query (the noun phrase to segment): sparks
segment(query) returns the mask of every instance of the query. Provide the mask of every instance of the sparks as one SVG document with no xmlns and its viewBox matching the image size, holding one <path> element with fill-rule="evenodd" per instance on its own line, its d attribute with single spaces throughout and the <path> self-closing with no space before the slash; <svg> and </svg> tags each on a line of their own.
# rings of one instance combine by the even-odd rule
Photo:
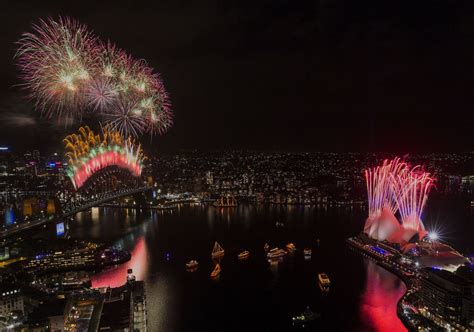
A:
<svg viewBox="0 0 474 332">
<path fill-rule="evenodd" d="M 169 99 L 160 76 L 142 59 L 136 59 L 110 42 L 104 43 L 83 25 L 72 19 L 61 18 L 58 20 L 48 19 L 34 26 L 34 33 L 25 33 L 18 43 L 19 47 L 16 57 L 20 69 L 24 87 L 29 90 L 31 98 L 35 100 L 36 106 L 50 117 L 82 118 L 86 113 L 90 113 L 127 135 L 138 136 L 142 134 L 162 134 L 172 126 L 172 116 Z"/>
<path fill-rule="evenodd" d="M 144 156 L 140 146 L 135 145 L 134 141 L 130 138 L 126 139 L 118 132 L 104 128 L 103 133 L 97 135 L 86 126 L 79 129 L 78 133 L 67 136 L 64 140 L 68 162 L 67 174 L 70 178 L 75 188 L 78 189 L 95 173 L 102 169 L 113 165 L 128 170 L 135 176 L 140 176 L 142 171 Z"/>
</svg>

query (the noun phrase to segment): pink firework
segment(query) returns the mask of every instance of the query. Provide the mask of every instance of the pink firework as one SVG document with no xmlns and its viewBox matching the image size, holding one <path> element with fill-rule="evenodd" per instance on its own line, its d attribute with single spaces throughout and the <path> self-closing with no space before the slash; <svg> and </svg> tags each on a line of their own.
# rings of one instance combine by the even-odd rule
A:
<svg viewBox="0 0 474 332">
<path fill-rule="evenodd" d="M 400 158 L 396 158 L 392 160 L 384 160 L 383 165 L 371 169 L 367 169 L 365 173 L 369 204 L 369 217 L 375 217 L 380 214 L 381 210 L 386 207 L 394 214 L 396 211 L 396 204 L 393 198 L 391 187 L 391 178 L 392 174 L 397 174 L 403 170 L 406 166 L 406 163 L 400 162 Z"/>
<path fill-rule="evenodd" d="M 25 33 L 18 43 L 19 47 L 16 57 L 17 57 L 24 85 L 30 92 L 30 96 L 35 99 L 38 107 L 50 116 L 56 113 L 63 115 L 70 116 L 80 112 L 83 105 L 84 93 L 94 73 L 96 62 L 97 38 L 87 30 L 85 26 L 72 19 L 61 18 L 57 21 L 50 19 L 43 21 L 33 27 L 35 33 Z"/>
<path fill-rule="evenodd" d="M 34 27 L 34 33 L 25 33 L 19 43 L 19 48 L 16 56 L 22 73 L 23 84 L 30 92 L 30 96 L 35 100 L 38 107 L 50 116 L 56 115 L 71 118 L 76 116 L 80 117 L 86 112 L 91 111 L 101 119 L 123 133 L 135 136 L 145 133 L 154 134 L 162 134 L 172 126 L 171 106 L 165 88 L 158 74 L 142 59 L 137 60 L 111 43 L 103 43 L 83 26 L 74 20 L 61 18 L 57 21 L 49 19 Z"/>
<path fill-rule="evenodd" d="M 392 175 L 392 180 L 394 196 L 400 215 L 403 229 L 414 230 L 421 232 L 425 229 L 421 219 L 421 215 L 427 200 L 429 192 L 434 182 L 434 180 L 429 173 L 421 171 L 419 165 L 410 170 L 406 169 L 398 174 Z"/>
<path fill-rule="evenodd" d="M 104 120 L 104 124 L 110 127 L 112 130 L 117 131 L 125 137 L 131 136 L 136 137 L 145 132 L 147 125 L 147 120 L 143 113 L 143 111 L 135 100 L 127 98 L 119 98 L 118 102 L 111 107 L 106 109 L 103 114 Z"/>
<path fill-rule="evenodd" d="M 409 168 L 405 162 L 401 162 L 398 157 L 390 161 L 385 160 L 382 165 L 371 169 L 367 169 L 365 173 L 367 183 L 369 214 L 363 231 L 373 238 L 380 240 L 388 240 L 393 242 L 402 243 L 409 241 L 416 233 L 420 239 L 426 234 L 421 218 L 422 212 L 427 200 L 429 192 L 433 184 L 434 180 L 429 173 L 421 171 L 421 167 L 417 166 L 413 168 Z M 400 215 L 400 223 L 396 218 L 394 213 L 398 211 Z"/>
<path fill-rule="evenodd" d="M 392 187 L 392 175 L 402 172 L 407 167 L 405 163 L 400 161 L 400 158 L 395 158 L 392 160 L 384 160 L 382 165 L 365 171 L 366 182 L 367 186 L 369 214 L 364 227 L 364 232 L 373 238 L 380 240 L 386 240 L 392 234 L 397 232 L 399 228 L 399 224 L 394 215 L 397 209 L 396 203 L 394 199 Z"/>
<path fill-rule="evenodd" d="M 85 90 L 85 97 L 86 101 L 91 108 L 95 111 L 103 111 L 108 108 L 113 107 L 113 104 L 116 103 L 119 95 L 115 85 L 111 80 L 105 77 L 92 80 Z"/>
</svg>

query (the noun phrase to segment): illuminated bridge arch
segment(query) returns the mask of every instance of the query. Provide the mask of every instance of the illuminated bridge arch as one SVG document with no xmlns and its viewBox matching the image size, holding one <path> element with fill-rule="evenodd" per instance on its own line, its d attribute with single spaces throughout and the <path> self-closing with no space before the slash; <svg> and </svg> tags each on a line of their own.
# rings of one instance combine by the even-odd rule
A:
<svg viewBox="0 0 474 332">
<path fill-rule="evenodd" d="M 143 161 L 145 158 L 139 145 L 135 145 L 132 139 L 124 139 L 122 135 L 115 131 L 109 131 L 106 127 L 102 134 L 97 135 L 87 127 L 81 127 L 77 133 L 67 136 L 64 140 L 68 162 L 67 173 L 73 184 L 76 190 L 84 186 L 93 175 L 111 167 L 125 170 L 135 177 L 140 177 L 143 169 Z"/>
</svg>

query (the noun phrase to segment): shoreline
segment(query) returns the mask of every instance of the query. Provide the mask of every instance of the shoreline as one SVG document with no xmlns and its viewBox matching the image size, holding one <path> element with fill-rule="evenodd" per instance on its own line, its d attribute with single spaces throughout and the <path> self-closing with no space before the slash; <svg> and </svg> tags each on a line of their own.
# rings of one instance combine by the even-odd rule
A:
<svg viewBox="0 0 474 332">
<path fill-rule="evenodd" d="M 411 325 L 408 320 L 403 314 L 402 302 L 410 294 L 413 289 L 413 283 L 410 277 L 409 277 L 392 266 L 381 261 L 377 254 L 373 253 L 372 251 L 366 250 L 360 245 L 353 240 L 353 238 L 348 238 L 345 242 L 352 250 L 375 262 L 375 263 L 396 276 L 405 284 L 406 288 L 405 292 L 400 298 L 397 302 L 397 316 L 403 324 L 408 331 L 415 331 L 417 330 L 416 326 Z"/>
</svg>

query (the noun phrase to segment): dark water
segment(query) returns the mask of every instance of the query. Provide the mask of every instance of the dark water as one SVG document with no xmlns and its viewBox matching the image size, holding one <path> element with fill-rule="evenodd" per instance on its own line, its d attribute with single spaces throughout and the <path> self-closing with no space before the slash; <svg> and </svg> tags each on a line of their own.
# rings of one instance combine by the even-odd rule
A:
<svg viewBox="0 0 474 332">
<path fill-rule="evenodd" d="M 347 237 L 358 233 L 363 226 L 365 211 L 346 209 L 326 209 L 248 205 L 225 209 L 197 205 L 183 206 L 171 212 L 139 213 L 132 210 L 98 209 L 78 214 L 72 229 L 72 237 L 93 239 L 108 242 L 132 252 L 131 262 L 97 275 L 93 281 L 94 286 L 117 286 L 123 284 L 128 268 L 132 268 L 137 278 L 146 282 L 148 313 L 150 331 L 228 331 L 257 330 L 264 331 L 287 330 L 291 328 L 291 317 L 302 312 L 308 305 L 313 311 L 321 313 L 321 319 L 309 329 L 323 331 L 405 331 L 396 314 L 396 303 L 405 291 L 405 285 L 392 274 L 348 249 L 344 242 Z M 266 260 L 263 248 L 265 242 L 282 248 L 290 241 L 300 250 L 277 265 L 270 265 Z M 224 248 L 226 253 L 221 265 L 222 272 L 219 281 L 211 281 L 209 275 L 213 268 L 210 256 L 213 244 L 217 240 Z M 318 272 L 327 272 L 333 284 L 328 295 L 321 294 L 317 282 Z M 472 213 L 467 210 L 454 210 L 461 229 L 472 227 Z M 185 272 L 185 262 L 196 258 L 200 264 L 197 273 Z M 252 253 L 248 261 L 240 263 L 235 256 L 246 248 Z M 313 255 L 311 261 L 305 261 L 302 254 L 303 247 L 312 247 Z M 286 224 L 281 228 L 274 227 L 276 220 Z M 318 237 L 321 245 L 315 244 Z"/>
</svg>

